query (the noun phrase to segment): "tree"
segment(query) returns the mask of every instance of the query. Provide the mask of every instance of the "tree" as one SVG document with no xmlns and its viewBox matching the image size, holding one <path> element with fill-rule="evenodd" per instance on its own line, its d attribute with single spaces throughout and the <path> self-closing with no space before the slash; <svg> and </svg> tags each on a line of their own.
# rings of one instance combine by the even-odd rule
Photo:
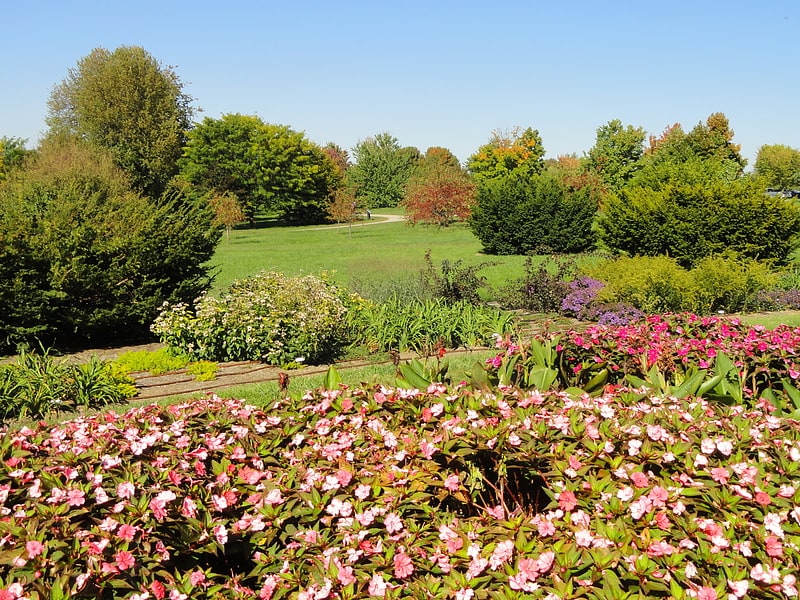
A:
<svg viewBox="0 0 800 600">
<path fill-rule="evenodd" d="M 312 223 L 325 221 L 329 193 L 339 185 L 340 179 L 333 163 L 322 149 L 305 138 L 304 134 L 295 131 L 286 126 L 267 124 L 255 116 L 228 114 L 218 119 L 206 118 L 189 133 L 189 138 L 180 162 L 181 174 L 190 182 L 206 192 L 221 193 L 230 192 L 238 198 L 249 217 L 253 217 L 257 210 L 277 212 L 280 219 L 290 223 Z"/>
<path fill-rule="evenodd" d="M 630 125 L 623 127 L 622 122 L 616 119 L 598 128 L 595 145 L 591 148 L 587 156 L 587 168 L 595 172 L 603 181 L 608 188 L 614 190 L 620 189 L 632 176 L 635 171 L 641 166 L 640 162 L 644 149 L 645 132 L 643 128 L 635 128 Z"/>
<path fill-rule="evenodd" d="M 543 168 L 545 151 L 538 131 L 528 128 L 523 131 L 520 127 L 516 127 L 509 131 L 494 130 L 488 143 L 480 147 L 476 153 L 469 157 L 467 164 L 468 171 L 480 182 L 486 180 L 504 177 L 517 170 L 522 169 L 530 173 L 540 173 Z"/>
<path fill-rule="evenodd" d="M 741 146 L 733 143 L 734 132 L 730 128 L 728 119 L 722 112 L 710 114 L 705 123 L 698 123 L 687 136 L 686 140 L 696 156 L 702 158 L 730 164 L 735 171 L 737 176 L 741 175 L 747 162 L 741 155 Z"/>
<path fill-rule="evenodd" d="M 593 248 L 595 243 L 593 223 L 598 207 L 590 187 L 575 189 L 551 173 L 533 174 L 524 170 L 519 170 L 505 177 L 490 179 L 479 184 L 476 200 L 470 221 L 471 229 L 483 245 L 485 252 L 493 254 L 568 253 L 580 252 Z"/>
<path fill-rule="evenodd" d="M 230 192 L 222 192 L 224 193 L 212 195 L 209 199 L 209 203 L 214 213 L 213 225 L 222 226 L 226 229 L 226 236 L 229 241 L 231 231 L 234 225 L 246 221 L 246 216 L 236 196 Z"/>
<path fill-rule="evenodd" d="M 418 223 L 429 224 L 445 227 L 457 221 L 465 221 L 469 219 L 475 194 L 475 184 L 470 176 L 462 169 L 453 155 L 448 150 L 441 148 L 429 148 L 425 156 L 418 165 L 406 186 L 406 195 L 403 201 L 408 221 L 413 225 Z"/>
<path fill-rule="evenodd" d="M 21 166 L 26 157 L 33 155 L 34 151 L 26 149 L 26 144 L 27 140 L 20 138 L 16 138 L 0 137 L 0 182 L 4 180 L 12 169 Z"/>
<path fill-rule="evenodd" d="M 332 142 L 328 142 L 322 149 L 336 167 L 341 178 L 344 178 L 348 170 L 352 165 L 349 154 L 347 150 Z"/>
<path fill-rule="evenodd" d="M 352 149 L 356 162 L 348 172 L 348 183 L 354 187 L 358 202 L 372 208 L 397 206 L 405 196 L 405 185 L 413 171 L 418 153 L 415 149 L 400 147 L 397 139 L 388 133 L 380 133 L 375 136 L 362 140 Z"/>
<path fill-rule="evenodd" d="M 781 190 L 796 189 L 800 186 L 800 150 L 784 145 L 763 145 L 758 151 L 754 167 L 755 174 L 763 178 L 764 183 L 768 187 Z"/>
<path fill-rule="evenodd" d="M 110 152 L 118 166 L 126 170 L 136 191 L 158 198 L 166 188 L 169 181 L 177 172 L 177 164 L 193 117 L 192 98 L 184 93 L 182 83 L 171 67 L 164 67 L 140 46 L 122 46 L 111 52 L 103 48 L 97 48 L 80 60 L 75 68 L 70 69 L 66 78 L 53 88 L 48 104 L 49 110 L 47 121 L 53 133 L 74 135 Z"/>
<path fill-rule="evenodd" d="M 350 187 L 342 186 L 332 192 L 332 196 L 328 206 L 328 213 L 330 217 L 340 224 L 345 223 L 351 226 L 357 219 L 357 201 Z"/>
<path fill-rule="evenodd" d="M 157 201 L 132 191 L 127 175 L 115 165 L 110 153 L 73 137 L 50 137 L 39 149 L 37 156 L 12 174 L 0 189 L 0 347 L 12 350 L 17 343 L 56 345 L 61 348 L 103 343 L 120 343 L 149 336 L 148 328 L 164 301 L 189 302 L 209 287 L 211 279 L 208 263 L 220 234 L 211 224 L 211 214 L 206 202 L 200 202 L 183 193 L 189 188 L 170 190 Z"/>
</svg>

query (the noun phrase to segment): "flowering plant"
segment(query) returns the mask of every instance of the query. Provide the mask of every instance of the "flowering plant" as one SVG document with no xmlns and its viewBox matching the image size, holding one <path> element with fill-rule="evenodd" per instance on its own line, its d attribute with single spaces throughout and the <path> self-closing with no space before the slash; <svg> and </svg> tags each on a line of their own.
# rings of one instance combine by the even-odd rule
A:
<svg viewBox="0 0 800 600">
<path fill-rule="evenodd" d="M 772 416 L 762 403 L 751 408 L 721 406 L 696 398 L 679 399 L 613 387 L 594 397 L 579 391 L 527 391 L 504 385 L 481 391 L 433 383 L 425 389 L 322 389 L 297 399 L 285 398 L 262 410 L 240 401 L 214 397 L 166 407 L 152 406 L 79 418 L 54 427 L 26 427 L 4 431 L 0 444 L 0 598 L 127 598 L 132 600 L 206 598 L 458 598 L 622 598 L 632 595 L 685 599 L 797 597 L 796 573 L 800 572 L 800 429 L 795 421 Z"/>
</svg>

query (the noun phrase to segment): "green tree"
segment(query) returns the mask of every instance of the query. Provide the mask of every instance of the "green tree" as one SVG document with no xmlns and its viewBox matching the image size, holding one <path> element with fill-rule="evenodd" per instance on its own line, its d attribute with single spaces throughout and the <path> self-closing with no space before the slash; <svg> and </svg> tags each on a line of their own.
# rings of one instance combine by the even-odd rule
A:
<svg viewBox="0 0 800 600">
<path fill-rule="evenodd" d="M 328 196 L 341 182 L 335 166 L 323 149 L 306 139 L 304 135 L 286 126 L 267 124 L 255 116 L 228 114 L 219 119 L 207 118 L 191 131 L 180 163 L 182 176 L 205 192 L 231 192 L 239 199 L 248 215 L 252 217 L 256 210 L 276 212 L 281 219 L 290 223 L 312 223 L 326 221 Z"/>
<path fill-rule="evenodd" d="M 479 184 L 476 200 L 470 221 L 470 227 L 488 254 L 573 253 L 591 249 L 595 243 L 593 223 L 597 210 L 597 202 L 590 187 L 574 188 L 552 173 L 534 174 L 521 169 L 505 177 L 490 179 Z"/>
<path fill-rule="evenodd" d="M 698 123 L 689 133 L 686 138 L 695 155 L 701 158 L 718 161 L 729 164 L 737 176 L 741 175 L 747 162 L 741 155 L 741 146 L 733 143 L 734 132 L 730 129 L 729 120 L 722 112 L 710 114 L 705 123 Z"/>
<path fill-rule="evenodd" d="M 402 148 L 394 136 L 384 132 L 360 141 L 353 149 L 355 164 L 348 170 L 348 182 L 355 190 L 356 197 L 359 203 L 372 208 L 397 206 L 405 196 L 405 186 L 414 169 L 419 152 L 412 148 Z"/>
<path fill-rule="evenodd" d="M 630 125 L 624 127 L 620 120 L 616 119 L 598 128 L 595 145 L 589 151 L 586 161 L 587 167 L 596 173 L 610 190 L 618 190 L 630 179 L 635 171 L 641 167 L 641 159 L 643 155 L 645 138 L 646 134 L 643 128 L 635 128 Z"/>
<path fill-rule="evenodd" d="M 0 181 L 4 180 L 12 169 L 21 166 L 26 157 L 33 155 L 34 151 L 26 148 L 26 144 L 27 140 L 20 138 L 16 138 L 0 137 Z"/>
<path fill-rule="evenodd" d="M 463 170 L 454 155 L 446 148 L 431 147 L 419 162 L 413 174 L 409 179 L 406 186 L 406 195 L 402 203 L 405 207 L 408 220 L 411 224 L 431 224 L 444 227 L 458 221 L 465 221 L 469 219 L 474 199 L 476 186 L 470 175 Z"/>
<path fill-rule="evenodd" d="M 763 145 L 758 151 L 754 166 L 755 174 L 762 178 L 766 187 L 783 190 L 800 188 L 800 150 L 784 145 Z"/>
<path fill-rule="evenodd" d="M 47 121 L 53 133 L 74 135 L 110 152 L 118 166 L 127 172 L 135 190 L 156 198 L 166 189 L 169 180 L 177 173 L 177 163 L 193 117 L 192 98 L 184 93 L 182 83 L 172 68 L 163 66 L 143 48 L 136 46 L 122 46 L 112 52 L 98 47 L 79 61 L 76 67 L 69 70 L 66 78 L 53 88 L 48 104 L 49 110 Z"/>
<path fill-rule="evenodd" d="M 515 171 L 521 169 L 533 174 L 539 173 L 543 170 L 545 152 L 539 132 L 530 128 L 523 130 L 518 126 L 509 131 L 494 130 L 488 143 L 480 147 L 467 161 L 467 169 L 475 178 L 479 182 L 504 177 Z"/>
<path fill-rule="evenodd" d="M 13 172 L 0 191 L 0 346 L 7 350 L 22 342 L 68 347 L 102 343 L 119 343 L 148 336 L 148 328 L 164 301 L 191 301 L 211 284 L 208 263 L 220 234 L 211 224 L 211 214 L 205 202 L 194 201 L 176 189 L 156 201 L 132 191 L 127 175 L 115 165 L 110 153 L 72 137 L 52 137 L 41 146 L 35 159 Z"/>
</svg>

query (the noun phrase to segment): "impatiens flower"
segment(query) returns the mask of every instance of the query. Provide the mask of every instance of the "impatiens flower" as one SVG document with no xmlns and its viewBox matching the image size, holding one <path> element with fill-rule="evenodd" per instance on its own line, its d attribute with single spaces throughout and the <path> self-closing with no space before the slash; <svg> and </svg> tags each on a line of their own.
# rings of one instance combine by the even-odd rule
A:
<svg viewBox="0 0 800 600">
<path fill-rule="evenodd" d="M 462 588 L 455 592 L 455 600 L 471 600 L 474 595 L 474 591 L 470 588 Z"/>
<path fill-rule="evenodd" d="M 763 506 L 767 506 L 771 503 L 771 499 L 769 495 L 761 491 L 757 491 L 754 497 L 755 502 Z"/>
<path fill-rule="evenodd" d="M 387 584 L 383 577 L 379 574 L 374 574 L 369 584 L 368 588 L 368 592 L 370 596 L 379 597 L 384 597 L 386 593 Z"/>
<path fill-rule="evenodd" d="M 227 528 L 223 525 L 218 525 L 213 528 L 213 533 L 218 544 L 223 545 L 227 543 L 228 539 L 228 535 Z"/>
<path fill-rule="evenodd" d="M 405 528 L 401 518 L 395 513 L 393 512 L 386 515 L 384 519 L 384 524 L 387 530 L 391 534 L 396 533 L 401 531 Z"/>
<path fill-rule="evenodd" d="M 393 557 L 394 574 L 399 580 L 410 576 L 414 572 L 414 568 L 412 560 L 405 552 L 399 551 Z"/>
<path fill-rule="evenodd" d="M 354 493 L 355 497 L 360 500 L 364 500 L 368 498 L 371 490 L 370 486 L 362 484 L 355 489 Z"/>
<path fill-rule="evenodd" d="M 489 559 L 489 564 L 491 568 L 495 570 L 512 558 L 514 550 L 514 543 L 510 540 L 504 540 L 497 545 Z"/>
<path fill-rule="evenodd" d="M 727 582 L 732 594 L 738 598 L 745 596 L 749 587 L 749 580 L 739 580 L 735 581 L 728 579 Z"/>
<path fill-rule="evenodd" d="M 115 563 L 116 567 L 120 570 L 125 570 L 131 567 L 135 564 L 135 560 L 133 556 L 130 552 L 126 551 L 120 551 L 115 554 Z"/>
<path fill-rule="evenodd" d="M 696 596 L 697 600 L 717 600 L 718 597 L 715 589 L 710 587 L 703 586 L 698 589 Z"/>
<path fill-rule="evenodd" d="M 135 488 L 133 483 L 126 481 L 118 484 L 116 490 L 116 494 L 118 498 L 123 499 L 129 499 L 133 497 L 135 492 Z"/>
<path fill-rule="evenodd" d="M 44 544 L 40 542 L 35 540 L 30 541 L 26 542 L 25 546 L 29 559 L 32 559 L 44 552 L 45 546 Z"/>
<path fill-rule="evenodd" d="M 572 491 L 566 490 L 558 494 L 558 503 L 560 508 L 566 512 L 569 512 L 577 506 L 577 499 L 575 495 Z"/>
<path fill-rule="evenodd" d="M 648 486 L 649 480 L 646 474 L 637 470 L 636 472 L 631 473 L 630 478 L 635 487 L 639 488 L 643 488 Z"/>
<path fill-rule="evenodd" d="M 444 486 L 447 490 L 453 492 L 457 492 L 459 488 L 460 480 L 457 474 L 451 474 L 445 479 Z"/>
<path fill-rule="evenodd" d="M 772 557 L 781 557 L 783 554 L 783 544 L 777 536 L 771 535 L 765 539 L 765 545 L 767 554 Z"/>
<path fill-rule="evenodd" d="M 117 531 L 117 536 L 121 539 L 128 541 L 132 541 L 136 534 L 137 528 L 128 524 L 122 524 Z"/>
</svg>

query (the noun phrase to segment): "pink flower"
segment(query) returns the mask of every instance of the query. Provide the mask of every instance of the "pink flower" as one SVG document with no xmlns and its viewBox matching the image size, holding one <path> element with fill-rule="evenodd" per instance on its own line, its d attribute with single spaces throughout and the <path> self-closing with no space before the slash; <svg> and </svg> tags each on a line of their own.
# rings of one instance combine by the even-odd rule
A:
<svg viewBox="0 0 800 600">
<path fill-rule="evenodd" d="M 69 505 L 75 507 L 82 506 L 85 502 L 85 494 L 82 490 L 78 489 L 70 489 L 67 494 L 67 501 Z"/>
<path fill-rule="evenodd" d="M 396 553 L 393 560 L 394 572 L 395 577 L 402 579 L 410 576 L 414 571 L 413 563 L 410 557 L 402 551 Z"/>
<path fill-rule="evenodd" d="M 721 484 L 725 484 L 730 476 L 730 474 L 727 468 L 720 467 L 716 467 L 711 469 L 711 475 L 713 480 Z"/>
<path fill-rule="evenodd" d="M 635 487 L 640 488 L 648 487 L 649 480 L 646 474 L 642 472 L 638 471 L 634 472 L 630 475 L 631 480 Z"/>
<path fill-rule="evenodd" d="M 35 540 L 30 541 L 26 542 L 25 547 L 28 554 L 28 558 L 32 559 L 44 552 L 45 546 L 44 544 L 40 542 Z"/>
<path fill-rule="evenodd" d="M 496 569 L 506 562 L 507 562 L 512 558 L 514 550 L 514 543 L 510 540 L 505 540 L 497 545 L 489 559 L 489 563 L 492 569 Z"/>
<path fill-rule="evenodd" d="M 135 564 L 135 560 L 133 556 L 130 552 L 124 551 L 120 551 L 115 554 L 115 561 L 116 567 L 120 570 L 125 570 L 131 567 Z"/>
<path fill-rule="evenodd" d="M 405 528 L 401 518 L 394 512 L 393 512 L 386 515 L 384 519 L 384 524 L 387 530 L 391 534 L 396 533 L 401 531 Z"/>
<path fill-rule="evenodd" d="M 226 527 L 223 525 L 218 525 L 213 528 L 213 532 L 216 540 L 220 545 L 225 545 L 228 540 L 228 533 Z"/>
<path fill-rule="evenodd" d="M 338 574 L 337 576 L 338 580 L 342 586 L 346 586 L 351 584 L 355 582 L 356 580 L 352 566 L 348 566 L 338 565 Z"/>
<path fill-rule="evenodd" d="M 444 487 L 448 490 L 452 492 L 458 491 L 460 482 L 458 475 L 454 474 L 450 474 L 446 479 L 444 483 Z"/>
<path fill-rule="evenodd" d="M 370 581 L 368 589 L 368 593 L 372 596 L 381 597 L 385 596 L 386 590 L 388 586 L 383 578 L 380 574 L 374 574 Z"/>
<path fill-rule="evenodd" d="M 463 588 L 455 592 L 455 600 L 470 600 L 474 595 L 474 591 L 470 588 Z"/>
<path fill-rule="evenodd" d="M 727 582 L 730 589 L 732 593 L 735 597 L 740 598 L 744 596 L 747 592 L 749 585 L 749 580 L 743 580 L 733 581 L 728 578 Z"/>
<path fill-rule="evenodd" d="M 117 536 L 122 539 L 128 541 L 132 541 L 136 534 L 137 528 L 128 524 L 124 524 L 119 527 L 117 532 Z"/>
<path fill-rule="evenodd" d="M 664 556 L 673 554 L 678 550 L 668 543 L 663 541 L 654 541 L 647 547 L 647 555 L 652 558 Z"/>
<path fill-rule="evenodd" d="M 769 556 L 774 557 L 781 557 L 783 554 L 783 546 L 779 538 L 774 535 L 769 535 L 765 540 L 766 551 Z"/>
<path fill-rule="evenodd" d="M 762 506 L 766 506 L 772 503 L 769 495 L 764 492 L 758 491 L 755 495 L 755 501 Z"/>
<path fill-rule="evenodd" d="M 704 586 L 697 590 L 697 600 L 717 600 L 717 594 L 714 588 Z"/>
<path fill-rule="evenodd" d="M 201 583 L 203 583 L 206 579 L 205 573 L 201 570 L 195 570 L 190 575 L 190 582 L 192 586 L 196 586 Z"/>
<path fill-rule="evenodd" d="M 577 499 L 572 491 L 567 490 L 560 493 L 558 497 L 558 503 L 560 508 L 566 512 L 569 512 L 577 506 Z"/>
<path fill-rule="evenodd" d="M 133 483 L 127 481 L 119 483 L 116 489 L 116 494 L 118 498 L 123 499 L 128 499 L 133 497 L 135 492 L 135 488 Z"/>
</svg>

